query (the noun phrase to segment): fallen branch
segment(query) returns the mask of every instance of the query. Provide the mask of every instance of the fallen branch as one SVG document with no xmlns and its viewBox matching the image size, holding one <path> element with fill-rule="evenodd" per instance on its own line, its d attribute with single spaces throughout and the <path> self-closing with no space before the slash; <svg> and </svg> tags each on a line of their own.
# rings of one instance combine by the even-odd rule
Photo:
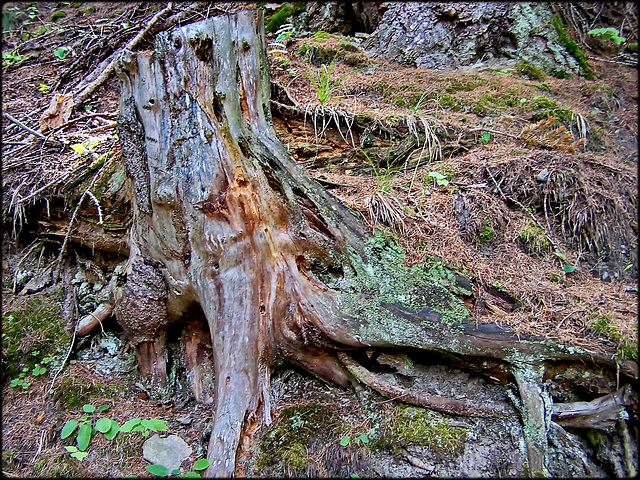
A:
<svg viewBox="0 0 640 480">
<path fill-rule="evenodd" d="M 115 54 L 110 62 L 98 76 L 98 77 L 76 95 L 74 95 L 74 108 L 79 105 L 83 104 L 106 80 L 114 71 L 115 67 L 115 61 L 116 55 Z M 165 8 L 157 13 L 137 35 L 125 45 L 124 50 L 131 50 L 135 49 L 145 36 L 160 20 L 164 16 L 173 10 L 173 2 L 169 2 Z"/>
</svg>

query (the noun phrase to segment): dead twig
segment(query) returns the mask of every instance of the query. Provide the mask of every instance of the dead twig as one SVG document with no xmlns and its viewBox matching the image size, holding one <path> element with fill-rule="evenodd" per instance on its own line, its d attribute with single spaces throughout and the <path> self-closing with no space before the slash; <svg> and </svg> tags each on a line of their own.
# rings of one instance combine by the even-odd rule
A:
<svg viewBox="0 0 640 480">
<path fill-rule="evenodd" d="M 81 91 L 76 95 L 74 95 L 74 107 L 83 104 L 106 80 L 114 71 L 115 67 L 115 56 L 93 82 L 89 84 Z M 135 37 L 126 44 L 123 50 L 134 50 L 147 34 L 165 15 L 173 10 L 174 2 L 169 2 L 165 8 L 157 13 Z"/>
<path fill-rule="evenodd" d="M 64 147 L 63 143 L 57 140 L 46 137 L 40 133 L 32 129 L 13 117 L 9 114 L 3 111 L 3 116 L 10 121 L 19 127 L 31 134 L 42 140 L 46 143 L 52 146 L 57 147 Z"/>
</svg>

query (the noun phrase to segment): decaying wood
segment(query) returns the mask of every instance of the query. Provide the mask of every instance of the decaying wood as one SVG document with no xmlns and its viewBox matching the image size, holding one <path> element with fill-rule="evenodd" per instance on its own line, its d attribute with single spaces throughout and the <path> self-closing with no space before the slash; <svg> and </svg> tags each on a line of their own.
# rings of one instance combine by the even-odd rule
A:
<svg viewBox="0 0 640 480">
<path fill-rule="evenodd" d="M 404 388 L 397 385 L 393 385 L 361 366 L 344 352 L 338 352 L 337 357 L 354 376 L 358 380 L 384 396 L 390 398 L 398 398 L 406 403 L 448 413 L 463 415 L 494 416 L 504 416 L 513 413 L 502 405 L 479 405 L 467 400 L 428 394 L 424 392 Z"/>
<path fill-rule="evenodd" d="M 297 165 L 271 128 L 270 87 L 261 11 L 244 10 L 235 14 L 215 17 L 158 35 L 154 54 L 124 52 L 115 59 L 121 87 L 119 134 L 124 162 L 133 184 L 132 223 L 124 282 L 115 287 L 115 314 L 135 349 L 142 373 L 160 386 L 167 382 L 167 337 L 170 323 L 187 320 L 187 333 L 183 333 L 184 360 L 191 370 L 201 399 L 214 398 L 215 412 L 207 456 L 211 463 L 206 476 L 232 476 L 243 423 L 262 414 L 269 422 L 269 373 L 286 360 L 346 388 L 360 379 L 387 395 L 457 413 L 496 414 L 500 409 L 395 389 L 355 364 L 344 350 L 401 347 L 495 360 L 514 376 L 520 389 L 531 473 L 545 473 L 548 398 L 541 388 L 546 360 L 615 366 L 615 360 L 533 338 L 520 338 L 494 325 L 471 325 L 463 301 L 420 267 L 404 267 L 402 254 L 394 244 L 380 237 L 370 238 L 357 218 Z M 201 312 L 208 328 L 189 323 L 193 311 Z M 210 335 L 212 369 L 197 367 L 208 362 L 206 335 Z M 204 392 L 205 382 L 214 381 L 214 395 Z"/>
<path fill-rule="evenodd" d="M 631 387 L 627 384 L 615 392 L 588 402 L 583 402 L 561 403 L 553 405 L 553 421 L 564 427 L 587 428 L 591 428 L 603 430 L 610 432 L 615 431 L 618 421 L 626 415 L 624 407 L 631 404 Z"/>
</svg>

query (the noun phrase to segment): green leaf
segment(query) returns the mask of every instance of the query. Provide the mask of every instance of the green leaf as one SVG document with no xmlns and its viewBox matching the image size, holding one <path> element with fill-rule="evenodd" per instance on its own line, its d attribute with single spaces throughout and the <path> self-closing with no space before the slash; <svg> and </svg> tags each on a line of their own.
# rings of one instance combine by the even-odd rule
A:
<svg viewBox="0 0 640 480">
<path fill-rule="evenodd" d="M 109 409 L 112 406 L 109 404 L 105 404 L 103 405 L 98 407 L 98 411 L 103 412 Z"/>
<path fill-rule="evenodd" d="M 66 446 L 64 447 L 67 451 L 72 452 L 77 452 L 78 450 L 76 446 Z"/>
<path fill-rule="evenodd" d="M 88 446 L 90 442 L 91 438 L 92 428 L 90 424 L 84 422 L 79 428 L 77 439 L 77 442 L 79 450 L 84 451 Z"/>
<path fill-rule="evenodd" d="M 168 426 L 164 420 L 156 419 L 149 419 L 147 420 L 142 420 L 141 425 L 145 427 L 154 432 L 168 430 Z"/>
<path fill-rule="evenodd" d="M 557 250 L 554 252 L 556 256 L 563 260 L 566 260 L 566 256 L 561 252 Z"/>
<path fill-rule="evenodd" d="M 75 420 L 69 420 L 63 427 L 61 434 L 61 438 L 64 439 L 68 437 L 72 434 L 76 427 L 79 421 Z"/>
<path fill-rule="evenodd" d="M 101 418 L 96 422 L 95 429 L 98 431 L 104 434 L 110 430 L 112 425 L 110 419 L 106 418 Z"/>
<path fill-rule="evenodd" d="M 209 467 L 210 466 L 210 462 L 206 459 L 200 459 L 195 462 L 193 466 L 193 470 L 203 470 Z"/>
<path fill-rule="evenodd" d="M 22 380 L 20 379 L 13 379 L 11 382 L 10 386 L 13 387 L 15 387 L 22 384 Z"/>
<path fill-rule="evenodd" d="M 134 432 L 141 432 L 144 434 L 148 434 L 148 429 L 145 427 L 141 425 L 137 425 L 131 430 Z"/>
<path fill-rule="evenodd" d="M 117 421 L 111 418 L 110 423 L 111 421 L 111 425 L 110 429 L 103 435 L 109 440 L 112 440 L 116 436 L 120 429 L 119 425 Z"/>
<path fill-rule="evenodd" d="M 161 465 L 153 464 L 155 465 L 150 465 L 145 467 L 149 472 L 157 476 L 167 476 L 169 472 L 167 468 Z"/>
<path fill-rule="evenodd" d="M 133 429 L 135 427 L 139 425 L 141 421 L 142 420 L 138 418 L 134 418 L 126 422 L 120 427 L 120 431 L 126 433 L 130 433 Z"/>
<path fill-rule="evenodd" d="M 64 11 L 56 11 L 51 17 L 51 18 L 53 21 L 57 21 L 58 19 L 63 18 L 67 15 L 66 14 Z"/>
<path fill-rule="evenodd" d="M 576 267 L 574 266 L 568 265 L 564 265 L 563 268 L 564 272 L 569 273 L 570 273 L 576 270 Z"/>
<path fill-rule="evenodd" d="M 492 133 L 484 131 L 486 132 L 482 132 L 482 141 L 480 141 L 484 144 L 487 144 L 489 141 Z"/>
<path fill-rule="evenodd" d="M 346 446 L 350 443 L 351 439 L 351 437 L 350 436 L 346 436 L 341 439 L 340 444 L 342 446 Z"/>
<path fill-rule="evenodd" d="M 364 444 L 369 443 L 369 439 L 366 434 L 361 434 L 359 437 L 359 438 Z"/>
<path fill-rule="evenodd" d="M 71 457 L 73 457 L 81 461 L 88 456 L 88 452 L 73 452 L 75 453 L 71 453 Z"/>
<path fill-rule="evenodd" d="M 62 59 L 66 58 L 67 54 L 67 47 L 60 47 L 58 48 L 53 50 L 53 52 L 54 56 L 62 60 Z"/>
<path fill-rule="evenodd" d="M 202 478 L 202 477 L 199 473 L 191 471 L 189 472 L 187 472 L 179 477 L 183 478 Z"/>
<path fill-rule="evenodd" d="M 179 475 L 181 473 L 179 468 L 177 469 L 173 469 L 171 472 L 171 474 L 175 475 Z"/>
<path fill-rule="evenodd" d="M 88 404 L 84 404 L 82 408 L 84 412 L 89 413 L 95 413 L 96 409 L 93 405 Z"/>
</svg>

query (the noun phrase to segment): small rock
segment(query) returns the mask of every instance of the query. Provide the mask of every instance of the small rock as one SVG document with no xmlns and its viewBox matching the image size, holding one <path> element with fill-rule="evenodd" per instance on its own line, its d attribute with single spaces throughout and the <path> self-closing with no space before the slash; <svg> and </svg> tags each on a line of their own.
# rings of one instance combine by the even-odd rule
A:
<svg viewBox="0 0 640 480">
<path fill-rule="evenodd" d="M 545 168 L 537 175 L 536 179 L 540 182 L 547 182 L 549 178 L 550 173 L 548 169 L 546 168 Z"/>
<path fill-rule="evenodd" d="M 171 435 L 163 439 L 157 435 L 154 435 L 143 443 L 143 457 L 153 464 L 158 464 L 164 466 L 170 471 L 179 468 L 182 461 L 189 457 L 192 452 L 191 448 L 183 439 L 176 435 Z"/>
<path fill-rule="evenodd" d="M 177 422 L 183 425 L 188 425 L 192 423 L 192 420 L 190 416 L 188 415 L 184 416 L 177 417 L 175 418 Z"/>
</svg>

